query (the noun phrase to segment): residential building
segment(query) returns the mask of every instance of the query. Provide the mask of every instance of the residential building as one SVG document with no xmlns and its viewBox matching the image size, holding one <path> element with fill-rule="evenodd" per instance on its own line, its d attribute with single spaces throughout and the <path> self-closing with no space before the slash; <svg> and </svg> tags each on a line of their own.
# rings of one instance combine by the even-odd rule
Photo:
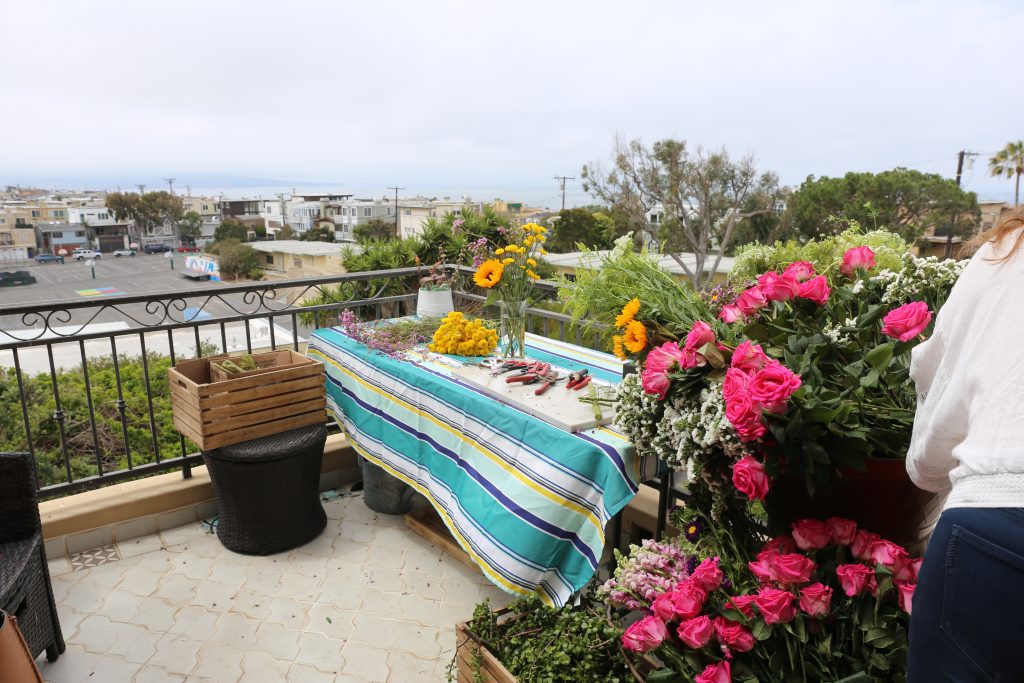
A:
<svg viewBox="0 0 1024 683">
<path fill-rule="evenodd" d="M 43 252 L 58 254 L 62 248 L 70 254 L 75 248 L 95 246 L 90 241 L 86 228 L 81 225 L 73 225 L 66 223 L 37 223 L 35 227 L 38 243 Z"/>
<path fill-rule="evenodd" d="M 276 241 L 255 242 L 249 245 L 259 253 L 259 266 L 268 278 L 281 279 L 292 279 L 317 277 L 342 274 L 346 272 L 341 263 L 341 252 L 343 247 L 335 243 L 311 242 L 296 240 L 280 240 Z"/>
<path fill-rule="evenodd" d="M 512 222 L 520 225 L 530 222 L 538 222 L 551 213 L 550 210 L 544 207 L 531 207 L 520 202 L 508 202 L 497 198 L 489 203 L 490 208 L 500 215 L 510 218 Z"/>
<path fill-rule="evenodd" d="M 4 261 L 19 261 L 32 258 L 37 254 L 36 232 L 31 227 L 0 224 L 0 264 Z"/>
<path fill-rule="evenodd" d="M 237 218 L 248 217 L 260 217 L 263 213 L 265 204 L 272 202 L 274 200 L 266 200 L 259 198 L 223 199 L 222 197 L 219 202 L 220 206 L 220 212 L 223 217 L 233 217 Z"/>
<path fill-rule="evenodd" d="M 545 260 L 552 265 L 558 274 L 571 277 L 575 275 L 576 269 L 581 267 L 597 269 L 601 267 L 602 259 L 611 254 L 610 250 L 598 250 L 587 252 L 571 252 L 559 254 L 552 253 L 546 256 Z M 659 255 L 658 260 L 659 266 L 670 273 L 682 282 L 689 282 L 690 278 L 683 267 L 671 255 Z M 716 270 L 711 278 L 713 282 L 720 282 L 725 280 L 733 266 L 733 257 L 723 256 Z M 685 252 L 678 255 L 692 271 L 696 266 L 696 259 L 693 253 Z M 704 264 L 705 273 L 710 273 L 715 264 L 716 253 L 707 255 Z"/>
<path fill-rule="evenodd" d="M 106 206 L 79 206 L 67 208 L 67 220 L 69 223 L 93 226 L 119 224 L 112 213 Z"/>
<path fill-rule="evenodd" d="M 6 203 L 0 206 L 0 228 L 7 226 L 33 227 L 34 222 L 29 210 L 22 205 L 15 203 Z"/>
<path fill-rule="evenodd" d="M 221 208 L 220 203 L 217 199 L 210 197 L 181 196 L 183 208 L 183 213 L 194 212 L 204 218 L 221 215 Z"/>
<path fill-rule="evenodd" d="M 954 258 L 959 258 L 966 242 L 970 238 L 954 237 L 950 240 L 947 235 L 936 235 L 934 227 L 930 229 L 920 238 L 915 246 L 915 252 L 921 257 L 934 256 L 941 259 L 950 256 Z M 1011 205 L 1001 200 L 979 200 L 980 220 L 971 234 L 978 234 L 992 228 L 1002 213 L 1011 209 Z"/>
<path fill-rule="evenodd" d="M 463 197 L 458 200 L 453 200 L 447 196 L 441 199 L 420 197 L 399 200 L 399 236 L 403 238 L 411 237 L 421 234 L 427 221 L 432 218 L 442 218 L 449 213 L 456 213 L 464 210 L 481 211 L 484 205 L 480 202 L 474 202 L 468 197 Z"/>
</svg>

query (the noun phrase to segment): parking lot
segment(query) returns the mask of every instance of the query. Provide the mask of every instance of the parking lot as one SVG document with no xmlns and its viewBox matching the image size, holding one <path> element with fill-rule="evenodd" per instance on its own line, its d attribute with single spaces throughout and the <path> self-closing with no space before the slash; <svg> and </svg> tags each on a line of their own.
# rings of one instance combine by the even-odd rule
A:
<svg viewBox="0 0 1024 683">
<path fill-rule="evenodd" d="M 69 255 L 65 262 L 38 264 L 34 260 L 22 265 L 3 264 L 3 270 L 26 270 L 37 279 L 37 284 L 0 289 L 0 306 L 39 302 L 65 301 L 70 300 L 80 301 L 86 298 L 77 293 L 82 290 L 112 287 L 127 295 L 179 291 L 189 289 L 217 286 L 217 283 L 199 282 L 186 278 L 181 274 L 187 254 L 175 253 L 173 260 L 175 270 L 171 270 L 171 259 L 167 259 L 164 254 L 144 254 L 140 252 L 136 257 L 115 257 L 111 254 L 105 254 L 95 261 L 95 280 L 85 261 L 73 261 Z"/>
</svg>

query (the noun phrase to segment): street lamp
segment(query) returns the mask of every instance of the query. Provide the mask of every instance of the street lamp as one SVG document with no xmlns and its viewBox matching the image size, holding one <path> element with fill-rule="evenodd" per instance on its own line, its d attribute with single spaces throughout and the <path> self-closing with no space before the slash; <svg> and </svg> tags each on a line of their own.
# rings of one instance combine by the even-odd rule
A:
<svg viewBox="0 0 1024 683">
<path fill-rule="evenodd" d="M 165 252 L 165 258 L 169 260 L 170 264 L 170 269 L 174 271 L 174 264 L 173 255 L 174 257 L 173 251 L 167 251 L 169 252 Z"/>
<path fill-rule="evenodd" d="M 96 279 L 95 270 L 95 259 L 88 259 L 85 264 L 91 269 L 92 279 Z"/>
</svg>

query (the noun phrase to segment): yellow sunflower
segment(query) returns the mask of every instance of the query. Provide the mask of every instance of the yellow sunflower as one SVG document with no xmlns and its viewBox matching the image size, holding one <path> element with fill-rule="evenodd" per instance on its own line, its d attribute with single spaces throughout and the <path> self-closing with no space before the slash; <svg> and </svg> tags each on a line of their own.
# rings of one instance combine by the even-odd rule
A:
<svg viewBox="0 0 1024 683">
<path fill-rule="evenodd" d="M 616 317 L 615 324 L 616 328 L 625 328 L 634 318 L 640 307 L 640 302 L 638 298 L 634 298 L 624 306 L 620 314 Z"/>
<path fill-rule="evenodd" d="M 496 285 L 500 282 L 504 268 L 504 264 L 500 261 L 496 259 L 489 259 L 481 264 L 478 268 L 473 277 L 475 283 L 482 288 L 490 288 Z"/>
<path fill-rule="evenodd" d="M 623 337 L 620 335 L 614 335 L 613 338 L 613 352 L 616 357 L 624 361 L 627 357 L 623 347 Z"/>
<path fill-rule="evenodd" d="M 623 344 L 631 353 L 640 353 L 646 348 L 648 340 L 647 335 L 647 331 L 643 324 L 635 320 L 631 320 L 626 326 L 623 338 Z"/>
</svg>

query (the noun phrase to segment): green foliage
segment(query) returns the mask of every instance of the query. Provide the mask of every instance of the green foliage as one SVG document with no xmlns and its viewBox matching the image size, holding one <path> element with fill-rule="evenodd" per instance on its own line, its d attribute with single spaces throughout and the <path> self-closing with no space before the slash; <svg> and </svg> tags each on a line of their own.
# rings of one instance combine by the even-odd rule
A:
<svg viewBox="0 0 1024 683">
<path fill-rule="evenodd" d="M 172 195 L 166 191 L 159 191 L 142 194 L 116 192 L 106 195 L 106 205 L 119 221 L 132 220 L 144 233 L 151 234 L 154 228 L 166 222 L 176 223 L 182 218 L 183 202 L 180 196 Z"/>
<path fill-rule="evenodd" d="M 296 234 L 293 228 L 290 225 L 286 224 L 278 230 L 275 236 L 275 239 L 280 240 L 291 240 L 296 238 Z"/>
<path fill-rule="evenodd" d="M 558 253 L 577 251 L 577 244 L 582 244 L 592 249 L 610 249 L 613 244 L 612 233 L 614 229 L 614 223 L 606 213 L 596 214 L 586 209 L 576 208 L 561 210 L 557 219 L 552 221 L 552 233 L 545 247 L 550 251 Z"/>
<path fill-rule="evenodd" d="M 195 240 L 202 235 L 202 218 L 196 211 L 191 211 L 184 214 L 178 224 L 178 233 L 180 240 L 191 244 L 195 244 Z"/>
<path fill-rule="evenodd" d="M 221 223 L 215 230 L 214 237 L 216 241 L 233 240 L 244 242 L 248 240 L 248 226 L 242 221 L 233 217 L 223 218 Z"/>
<path fill-rule="evenodd" d="M 805 239 L 837 233 L 843 230 L 843 223 L 829 220 L 834 216 L 875 228 L 885 228 L 898 234 L 911 244 L 932 228 L 944 234 L 950 229 L 956 234 L 970 234 L 980 222 L 980 211 L 975 193 L 962 191 L 954 182 L 939 175 L 901 168 L 879 173 L 848 173 L 840 178 L 810 176 L 788 199 L 784 220 L 789 230 Z"/>
<path fill-rule="evenodd" d="M 355 240 L 359 243 L 364 243 L 374 241 L 392 239 L 396 238 L 395 225 L 394 221 L 387 222 L 378 218 L 374 218 L 369 221 L 357 225 L 354 229 L 353 233 Z"/>
<path fill-rule="evenodd" d="M 869 246 L 873 250 L 879 270 L 902 268 L 903 256 L 909 252 L 910 246 L 899 235 L 883 230 L 862 231 L 858 224 L 852 223 L 847 229 L 837 235 L 803 243 L 792 240 L 770 244 L 751 244 L 738 248 L 729 278 L 735 282 L 744 283 L 769 270 L 780 271 L 794 261 L 807 261 L 813 264 L 818 273 L 835 276 L 844 254 L 848 249 L 857 246 Z"/>
<path fill-rule="evenodd" d="M 1001 176 L 1015 179 L 1015 187 L 1014 206 L 1020 206 L 1020 178 L 1024 173 L 1024 140 L 1008 143 L 1004 148 L 991 157 L 989 161 L 989 174 L 997 178 Z"/>
<path fill-rule="evenodd" d="M 148 392 L 142 357 L 119 356 L 118 364 L 125 408 L 125 425 L 133 466 L 154 461 L 154 436 L 161 458 L 180 457 L 181 449 L 178 433 L 173 426 L 167 372 L 171 362 L 168 357 L 153 353 L 147 356 L 149 383 Z M 22 375 L 25 385 L 25 401 L 42 486 L 65 482 L 66 476 L 58 422 L 53 418 L 56 408 L 49 372 L 31 376 Z M 89 387 L 95 412 L 99 459 L 105 472 L 126 468 L 128 460 L 125 454 L 125 437 L 118 408 L 118 394 L 113 360 L 109 358 L 93 358 L 88 361 Z M 97 455 L 93 439 L 84 375 L 80 367 L 58 371 L 56 380 L 59 389 L 62 409 L 66 415 L 65 428 L 70 467 L 73 478 L 96 476 Z M 0 403 L 10 409 L 0 412 L 0 451 L 28 450 L 21 409 L 17 378 L 14 369 L 0 368 Z M 153 404 L 154 424 L 149 421 L 149 399 Z M 198 449 L 187 441 L 188 453 Z"/>
<path fill-rule="evenodd" d="M 619 644 L 620 630 L 605 619 L 600 605 L 592 607 L 586 600 L 581 607 L 556 609 L 543 605 L 537 596 L 517 600 L 509 605 L 510 615 L 499 620 L 486 601 L 477 606 L 468 627 L 518 680 L 542 683 L 556 683 L 566 681 L 577 683 L 623 683 L 634 680 Z"/>
<path fill-rule="evenodd" d="M 302 234 L 301 239 L 305 241 L 318 242 L 326 242 L 331 243 L 335 242 L 335 233 L 333 229 L 324 225 L 318 225 Z"/>
<path fill-rule="evenodd" d="M 259 260 L 256 252 L 253 248 L 234 239 L 227 239 L 217 242 L 207 249 L 218 256 L 219 270 L 223 275 L 233 275 L 236 280 L 242 275 L 246 275 L 259 268 Z"/>
</svg>

